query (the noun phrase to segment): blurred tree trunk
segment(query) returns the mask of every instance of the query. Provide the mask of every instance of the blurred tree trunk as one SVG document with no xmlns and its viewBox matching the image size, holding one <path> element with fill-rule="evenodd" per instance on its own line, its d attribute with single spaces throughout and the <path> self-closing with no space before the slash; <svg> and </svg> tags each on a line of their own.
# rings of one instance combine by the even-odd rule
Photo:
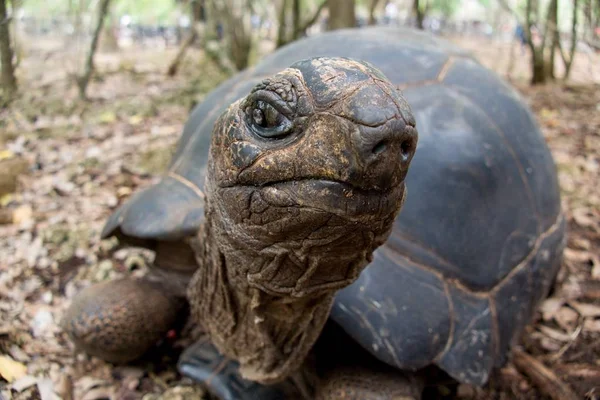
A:
<svg viewBox="0 0 600 400">
<path fill-rule="evenodd" d="M 288 0 L 281 0 L 281 7 L 279 11 L 277 36 L 276 45 L 277 48 L 283 46 L 288 42 L 286 26 L 288 2 Z"/>
<path fill-rule="evenodd" d="M 356 26 L 355 7 L 355 0 L 327 0 L 327 4 L 329 12 L 329 17 L 327 29 L 332 30 L 347 28 L 351 28 Z"/>
<path fill-rule="evenodd" d="M 598 37 L 595 28 L 600 22 L 600 1 L 596 0 L 586 0 L 584 4 L 583 10 L 585 18 L 585 29 L 586 37 L 585 39 L 589 42 L 594 42 Z"/>
<path fill-rule="evenodd" d="M 188 49 L 190 47 L 198 40 L 198 30 L 197 25 L 204 18 L 203 11 L 203 6 L 202 1 L 192 0 L 190 4 L 190 13 L 191 17 L 190 30 L 185 40 L 180 45 L 180 47 L 175 57 L 172 61 L 167 69 L 167 76 L 172 77 L 176 75 Z"/>
<path fill-rule="evenodd" d="M 380 0 L 371 0 L 369 7 L 369 17 L 368 24 L 371 25 L 375 25 L 376 23 L 376 18 L 375 13 Z"/>
<path fill-rule="evenodd" d="M 292 9 L 293 31 L 293 36 L 294 40 L 297 39 L 300 32 L 301 27 L 300 26 L 300 0 L 292 0 Z"/>
<path fill-rule="evenodd" d="M 73 21 L 73 28 L 72 42 L 79 46 L 83 41 L 84 37 L 83 20 L 83 15 L 85 7 L 85 0 L 79 0 L 76 7 L 73 0 L 69 4 L 69 12 Z M 67 47 L 72 46 L 72 43 L 68 42 L 66 44 Z"/>
<path fill-rule="evenodd" d="M 560 45 L 560 33 L 558 29 L 558 0 L 550 0 L 548 7 L 548 14 L 546 24 L 546 32 L 544 36 L 548 36 L 550 39 L 549 50 L 547 62 L 547 78 L 554 80 L 555 78 L 555 55 L 557 50 Z"/>
<path fill-rule="evenodd" d="M 167 76 L 172 77 L 176 75 L 182 60 L 183 60 L 188 48 L 197 40 L 198 36 L 195 24 L 194 22 L 191 26 L 190 31 L 187 37 L 180 47 L 175 57 L 168 67 L 167 72 Z"/>
<path fill-rule="evenodd" d="M 424 28 L 425 10 L 420 3 L 420 0 L 414 0 L 413 3 L 413 13 L 416 19 L 417 28 L 423 30 Z"/>
<path fill-rule="evenodd" d="M 19 66 L 23 57 L 23 48 L 22 43 L 19 42 L 18 38 L 19 24 L 18 19 L 14 18 L 10 22 L 9 26 L 10 34 L 10 38 L 12 41 L 12 46 L 14 58 L 14 68 L 18 69 Z M 23 0 L 11 0 L 11 5 L 12 15 L 18 15 L 23 6 Z"/>
<path fill-rule="evenodd" d="M 540 10 L 538 0 L 526 0 L 525 15 L 523 19 L 505 0 L 499 0 L 499 4 L 513 15 L 524 28 L 524 32 L 531 55 L 531 69 L 532 75 L 530 83 L 533 85 L 546 83 L 549 77 L 549 71 L 547 53 L 553 50 L 560 43 L 556 39 L 558 32 L 556 22 L 551 30 L 550 27 L 555 20 L 556 14 L 557 0 L 550 0 L 547 11 L 545 21 L 540 18 Z M 543 32 L 538 29 L 543 21 L 545 27 Z M 550 53 L 551 58 L 553 53 Z"/>
<path fill-rule="evenodd" d="M 97 21 L 86 59 L 83 75 L 78 78 L 77 82 L 79 90 L 79 95 L 81 99 L 86 99 L 86 90 L 94 69 L 94 58 L 97 48 L 100 35 L 110 2 L 110 0 L 100 0 L 98 11 Z"/>
<path fill-rule="evenodd" d="M 294 26 L 294 31 L 290 34 L 286 28 L 287 24 L 288 0 L 282 0 L 280 12 L 278 20 L 278 35 L 276 45 L 278 48 L 290 42 L 298 39 L 305 35 L 307 30 L 313 25 L 315 24 L 323 10 L 327 5 L 327 1 L 321 2 L 310 18 L 303 23 L 300 16 L 300 10 L 295 8 L 300 4 L 298 0 L 294 0 L 294 8 L 293 12 Z"/>
<path fill-rule="evenodd" d="M 571 31 L 571 38 L 569 52 L 568 57 L 563 50 L 562 46 L 559 41 L 559 48 L 560 54 L 565 66 L 565 72 L 563 78 L 565 81 L 569 78 L 572 66 L 576 51 L 578 37 L 577 33 L 578 29 L 578 0 L 573 0 L 573 9 Z"/>
<path fill-rule="evenodd" d="M 9 24 L 10 20 L 7 13 L 6 4 L 6 0 L 0 0 L 0 58 L 2 70 L 2 86 L 5 92 L 8 101 L 13 96 L 17 89 L 17 84 L 13 62 L 13 50 L 11 46 Z"/>
<path fill-rule="evenodd" d="M 109 52 L 113 52 L 118 50 L 118 29 L 119 23 L 117 15 L 113 12 L 107 10 L 107 15 L 105 18 L 105 22 L 103 25 L 103 31 L 101 34 L 100 47 L 102 51 Z"/>
<path fill-rule="evenodd" d="M 221 26 L 223 30 L 224 40 L 224 49 L 218 42 L 215 49 L 206 46 L 205 49 L 218 59 L 220 65 L 229 70 L 227 66 L 228 62 L 221 56 L 217 53 L 224 51 L 228 58 L 232 63 L 235 69 L 240 70 L 244 69 L 249 65 L 250 55 L 250 51 L 252 47 L 252 33 L 250 21 L 252 0 L 243 1 L 229 0 L 225 1 L 219 0 L 213 0 L 208 2 L 210 3 L 209 19 L 213 19 L 212 23 L 214 27 Z M 213 32 L 207 32 L 206 34 L 213 34 Z"/>
<path fill-rule="evenodd" d="M 534 85 L 546 83 L 546 68 L 544 56 L 545 41 L 546 37 L 542 36 L 537 39 L 541 41 L 541 45 L 536 43 L 536 38 L 534 38 L 534 29 L 537 30 L 536 23 L 540 21 L 539 16 L 539 8 L 537 0 L 526 0 L 525 25 L 525 33 L 529 47 L 530 47 L 532 60 L 531 59 L 532 73 L 531 83 Z"/>
<path fill-rule="evenodd" d="M 294 39 L 297 39 L 305 35 L 307 30 L 316 23 L 323 10 L 327 7 L 327 1 L 325 0 L 320 3 L 317 8 L 314 12 L 312 16 L 301 25 L 298 32 L 295 32 L 295 36 Z"/>
</svg>

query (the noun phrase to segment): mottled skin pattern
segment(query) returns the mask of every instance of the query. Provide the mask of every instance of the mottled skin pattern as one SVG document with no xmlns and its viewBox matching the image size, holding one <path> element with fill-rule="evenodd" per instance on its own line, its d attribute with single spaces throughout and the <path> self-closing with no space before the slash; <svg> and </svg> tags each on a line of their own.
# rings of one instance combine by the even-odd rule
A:
<svg viewBox="0 0 600 400">
<path fill-rule="evenodd" d="M 77 346 L 83 349 L 88 353 L 111 362 L 124 362 L 137 358 L 143 354 L 160 339 L 164 337 L 166 332 L 174 326 L 179 312 L 185 308 L 185 299 L 174 296 L 159 283 L 145 279 L 141 280 L 122 279 L 116 281 L 100 283 L 89 288 L 83 292 L 68 310 L 64 318 L 64 326 Z"/>
<path fill-rule="evenodd" d="M 385 242 L 405 197 L 405 178 L 417 145 L 417 133 L 410 109 L 400 92 L 376 69 L 369 64 L 341 58 L 318 58 L 297 63 L 257 85 L 248 96 L 232 104 L 214 125 L 205 188 L 205 221 L 193 243 L 198 267 L 188 290 L 192 318 L 201 326 L 220 353 L 238 362 L 242 377 L 262 383 L 283 381 L 299 369 L 319 336 L 327 320 L 335 292 L 352 283 L 371 260 L 373 251 Z M 137 357 L 164 333 L 179 313 L 178 292 L 166 286 L 154 293 L 143 281 L 125 280 L 96 286 L 81 293 L 67 314 L 65 327 L 80 348 L 110 361 L 124 361 Z M 359 397 L 337 396 L 336 378 L 327 380 L 321 399 L 347 399 Z M 367 385 L 355 393 L 368 393 Z M 167 315 L 169 321 L 157 321 Z"/>
</svg>

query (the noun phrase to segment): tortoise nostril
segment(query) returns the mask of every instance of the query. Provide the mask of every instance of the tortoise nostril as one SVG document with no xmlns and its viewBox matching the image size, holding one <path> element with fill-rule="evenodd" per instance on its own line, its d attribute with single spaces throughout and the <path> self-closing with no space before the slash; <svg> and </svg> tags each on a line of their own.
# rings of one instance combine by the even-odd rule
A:
<svg viewBox="0 0 600 400">
<path fill-rule="evenodd" d="M 412 140 L 409 139 L 402 141 L 400 149 L 403 157 L 403 158 L 407 159 L 410 155 L 411 152 L 413 148 L 413 145 Z"/>
<path fill-rule="evenodd" d="M 387 147 L 387 140 L 380 140 L 382 141 L 378 142 L 372 150 L 372 152 L 373 154 L 377 155 L 383 152 Z"/>
</svg>

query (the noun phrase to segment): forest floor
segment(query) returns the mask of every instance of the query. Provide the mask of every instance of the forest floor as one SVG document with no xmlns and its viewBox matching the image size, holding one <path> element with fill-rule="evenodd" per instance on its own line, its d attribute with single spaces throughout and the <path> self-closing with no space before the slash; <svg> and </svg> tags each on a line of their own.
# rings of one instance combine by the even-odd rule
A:
<svg viewBox="0 0 600 400">
<path fill-rule="evenodd" d="M 154 182 L 166 165 L 190 108 L 226 77 L 198 51 L 191 50 L 178 76 L 169 79 L 164 72 L 177 49 L 157 50 L 138 48 L 98 54 L 98 75 L 89 87 L 90 102 L 77 101 L 72 75 L 77 54 L 60 43 L 37 40 L 28 45 L 18 70 L 22 95 L 8 108 L 0 110 L 0 399 L 195 399 L 202 398 L 202 389 L 178 375 L 173 365 L 182 341 L 171 338 L 150 357 L 130 366 L 114 366 L 76 352 L 58 324 L 73 295 L 88 285 L 127 274 L 141 274 L 152 259 L 148 252 L 132 249 L 114 251 L 115 241 L 99 241 L 99 233 L 108 215 L 133 192 Z M 526 84 L 528 57 L 515 46 L 511 80 L 534 111 L 557 163 L 565 213 L 569 224 L 569 239 L 562 268 L 550 298 L 543 303 L 534 323 L 527 329 L 522 342 L 525 350 L 548 368 L 550 380 L 562 381 L 581 398 L 600 399 L 600 56 L 578 53 L 571 83 L 531 87 Z M 545 399 L 552 392 L 529 379 L 528 371 L 509 363 L 482 389 L 460 385 L 453 396 L 464 399 Z M 510 45 L 460 38 L 455 41 L 473 51 L 479 60 L 505 77 L 510 63 Z M 3 171 L 19 174 L 15 188 Z M 448 388 L 439 386 L 436 397 L 448 396 Z"/>
</svg>

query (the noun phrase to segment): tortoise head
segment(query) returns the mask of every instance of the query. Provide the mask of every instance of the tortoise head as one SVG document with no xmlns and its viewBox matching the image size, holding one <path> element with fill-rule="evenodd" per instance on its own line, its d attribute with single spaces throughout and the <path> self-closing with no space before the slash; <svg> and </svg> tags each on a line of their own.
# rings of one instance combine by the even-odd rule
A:
<svg viewBox="0 0 600 400">
<path fill-rule="evenodd" d="M 250 284 L 271 293 L 301 296 L 323 289 L 341 288 L 354 280 L 370 260 L 373 250 L 386 240 L 405 195 L 405 178 L 417 144 L 415 122 L 407 102 L 382 73 L 368 63 L 342 58 L 315 58 L 299 62 L 260 83 L 244 98 L 231 105 L 216 123 L 213 133 L 207 175 L 207 216 L 214 212 L 230 246 L 238 250 L 253 250 L 263 261 L 244 265 Z"/>
</svg>

